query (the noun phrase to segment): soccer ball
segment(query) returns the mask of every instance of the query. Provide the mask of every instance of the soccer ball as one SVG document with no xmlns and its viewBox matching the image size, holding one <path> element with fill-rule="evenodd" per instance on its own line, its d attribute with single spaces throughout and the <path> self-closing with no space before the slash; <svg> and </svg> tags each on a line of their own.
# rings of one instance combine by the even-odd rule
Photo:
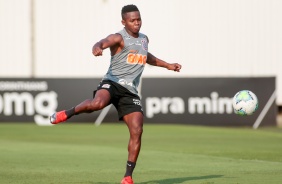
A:
<svg viewBox="0 0 282 184">
<path fill-rule="evenodd" d="M 248 115 L 252 115 L 258 108 L 258 100 L 255 94 L 252 92 L 248 90 L 244 90 L 237 92 L 233 98 L 233 106 L 235 114 L 237 114 L 243 116 Z"/>
</svg>

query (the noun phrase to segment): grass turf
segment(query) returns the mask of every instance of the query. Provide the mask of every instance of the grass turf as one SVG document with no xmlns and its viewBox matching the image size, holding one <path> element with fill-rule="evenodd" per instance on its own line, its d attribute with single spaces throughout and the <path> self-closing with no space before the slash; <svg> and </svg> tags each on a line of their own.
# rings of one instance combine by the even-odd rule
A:
<svg viewBox="0 0 282 184">
<path fill-rule="evenodd" d="M 144 128 L 142 148 L 133 177 L 136 184 L 239 184 L 274 184 L 281 183 L 282 177 L 282 129 L 276 128 L 263 128 L 256 130 L 248 128 L 228 128 L 172 125 L 145 125 Z M 59 184 L 63 183 L 94 184 L 118 184 L 124 175 L 127 155 L 128 131 L 126 126 L 122 123 L 110 124 L 102 124 L 99 128 L 89 124 L 71 124 L 65 123 L 50 127 L 42 127 L 31 124 L 0 124 L 0 184 L 26 184 Z"/>
</svg>

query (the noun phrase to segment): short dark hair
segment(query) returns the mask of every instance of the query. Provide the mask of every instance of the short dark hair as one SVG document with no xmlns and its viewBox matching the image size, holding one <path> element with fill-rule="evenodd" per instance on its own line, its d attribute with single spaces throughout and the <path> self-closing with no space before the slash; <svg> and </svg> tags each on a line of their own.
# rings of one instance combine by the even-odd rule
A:
<svg viewBox="0 0 282 184">
<path fill-rule="evenodd" d="M 124 14 L 129 12 L 138 11 L 139 11 L 139 10 L 136 5 L 130 4 L 128 5 L 126 5 L 122 8 L 121 13 L 122 18 L 124 18 Z"/>
</svg>

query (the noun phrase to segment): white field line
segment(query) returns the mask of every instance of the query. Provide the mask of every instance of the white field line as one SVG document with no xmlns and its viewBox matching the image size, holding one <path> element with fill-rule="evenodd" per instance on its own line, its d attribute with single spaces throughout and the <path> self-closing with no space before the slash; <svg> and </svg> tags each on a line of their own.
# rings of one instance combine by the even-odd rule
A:
<svg viewBox="0 0 282 184">
<path fill-rule="evenodd" d="M 253 125 L 253 128 L 256 129 L 258 128 L 262 121 L 265 116 L 273 103 L 275 102 L 276 96 L 276 92 L 275 89 L 273 93 L 266 104 L 258 117 Z"/>
<path fill-rule="evenodd" d="M 96 120 L 94 124 L 97 126 L 99 126 L 102 122 L 105 117 L 110 109 L 112 105 L 111 103 L 110 105 L 109 105 L 103 109 Z"/>
</svg>

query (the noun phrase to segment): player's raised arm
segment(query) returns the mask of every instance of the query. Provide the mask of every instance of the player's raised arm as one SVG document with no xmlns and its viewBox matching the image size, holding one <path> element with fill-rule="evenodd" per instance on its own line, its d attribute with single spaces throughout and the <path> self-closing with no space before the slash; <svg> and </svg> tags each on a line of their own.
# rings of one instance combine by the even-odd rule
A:
<svg viewBox="0 0 282 184">
<path fill-rule="evenodd" d="M 182 66 L 180 64 L 176 63 L 168 63 L 156 57 L 150 53 L 148 51 L 147 59 L 147 63 L 154 66 L 163 67 L 169 69 L 167 70 L 172 70 L 178 72 L 179 72 Z"/>
<path fill-rule="evenodd" d="M 111 48 L 111 51 L 116 50 L 118 50 L 119 47 L 122 47 L 123 41 L 123 40 L 120 34 L 112 34 L 110 35 L 96 43 L 93 47 L 92 50 L 93 55 L 96 56 L 101 56 L 103 52 L 104 49 Z"/>
</svg>

